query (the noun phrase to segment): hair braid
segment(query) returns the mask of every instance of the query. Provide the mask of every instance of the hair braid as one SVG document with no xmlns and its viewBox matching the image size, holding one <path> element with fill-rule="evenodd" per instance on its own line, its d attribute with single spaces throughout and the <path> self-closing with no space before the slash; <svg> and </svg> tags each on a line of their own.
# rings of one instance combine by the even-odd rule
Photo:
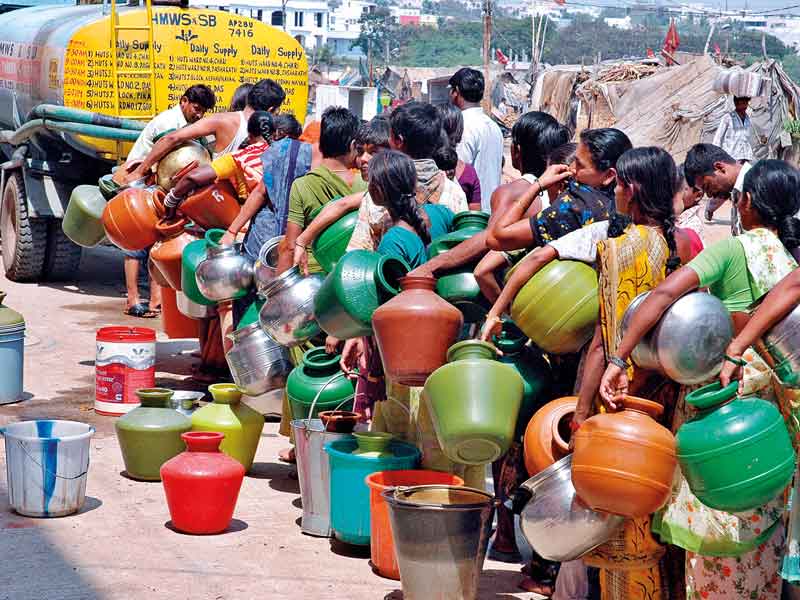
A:
<svg viewBox="0 0 800 600">
<path fill-rule="evenodd" d="M 422 207 L 418 205 L 414 194 L 403 194 L 400 201 L 396 207 L 400 210 L 396 216 L 406 222 L 412 227 L 423 242 L 427 246 L 431 241 L 429 230 L 424 218 L 421 216 Z"/>
</svg>

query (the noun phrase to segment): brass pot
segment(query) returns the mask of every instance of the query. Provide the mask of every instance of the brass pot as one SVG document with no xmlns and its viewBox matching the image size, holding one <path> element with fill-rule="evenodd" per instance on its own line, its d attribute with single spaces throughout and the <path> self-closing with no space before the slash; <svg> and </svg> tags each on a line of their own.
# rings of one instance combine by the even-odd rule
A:
<svg viewBox="0 0 800 600">
<path fill-rule="evenodd" d="M 196 162 L 198 166 L 211 164 L 211 158 L 206 148 L 198 142 L 194 141 L 189 141 L 182 144 L 173 150 L 159 161 L 157 168 L 157 184 L 166 191 L 169 191 L 176 183 L 175 175 L 191 163 Z"/>
</svg>

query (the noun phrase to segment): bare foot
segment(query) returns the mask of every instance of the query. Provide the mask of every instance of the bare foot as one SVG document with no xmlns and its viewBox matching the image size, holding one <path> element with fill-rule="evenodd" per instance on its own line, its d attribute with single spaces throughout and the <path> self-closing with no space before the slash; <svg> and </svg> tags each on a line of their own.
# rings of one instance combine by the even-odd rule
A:
<svg viewBox="0 0 800 600">
<path fill-rule="evenodd" d="M 518 587 L 526 592 L 535 593 L 550 598 L 554 591 L 551 585 L 541 583 L 531 578 L 526 577 L 519 583 Z"/>
<path fill-rule="evenodd" d="M 279 451 L 278 455 L 279 459 L 283 462 L 290 463 L 295 463 L 296 461 L 295 449 L 292 447 Z"/>
</svg>

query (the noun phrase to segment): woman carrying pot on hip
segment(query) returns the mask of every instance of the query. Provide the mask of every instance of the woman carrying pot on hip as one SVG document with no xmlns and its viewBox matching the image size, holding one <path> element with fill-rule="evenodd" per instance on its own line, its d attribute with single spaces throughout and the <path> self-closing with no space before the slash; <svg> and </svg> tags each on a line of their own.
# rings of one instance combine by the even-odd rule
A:
<svg viewBox="0 0 800 600">
<path fill-rule="evenodd" d="M 781 160 L 765 160 L 756 163 L 745 178 L 743 193 L 737 206 L 745 232 L 740 236 L 723 240 L 706 249 L 687 265 L 671 275 L 650 294 L 635 313 L 627 332 L 614 352 L 609 354 L 609 363 L 600 386 L 601 399 L 610 408 L 616 408 L 616 397 L 629 391 L 629 358 L 633 349 L 673 302 L 688 292 L 706 288 L 721 300 L 732 314 L 736 331 L 742 331 L 749 319 L 748 308 L 798 266 L 790 253 L 800 247 L 800 222 L 794 216 L 800 208 L 800 172 Z M 664 541 L 687 550 L 685 564 L 687 596 L 721 600 L 740 597 L 754 597 L 772 600 L 780 598 L 781 586 L 777 572 L 784 539 L 783 515 L 784 505 L 782 494 L 762 507 L 741 513 L 729 513 L 705 507 L 691 492 L 682 476 L 673 489 L 672 497 L 654 519 L 654 529 Z M 743 392 L 769 397 L 770 378 L 767 366 L 754 352 L 747 351 L 741 356 L 747 365 L 742 376 Z M 672 424 L 673 432 L 687 419 L 685 396 L 692 388 L 682 387 Z M 696 551 L 714 545 L 716 556 L 701 556 Z"/>
</svg>

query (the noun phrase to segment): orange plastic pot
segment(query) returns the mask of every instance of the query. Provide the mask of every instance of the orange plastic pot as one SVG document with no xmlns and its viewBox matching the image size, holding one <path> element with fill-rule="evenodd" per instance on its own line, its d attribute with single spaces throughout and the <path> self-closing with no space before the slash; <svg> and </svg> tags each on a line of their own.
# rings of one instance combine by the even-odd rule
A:
<svg viewBox="0 0 800 600">
<path fill-rule="evenodd" d="M 657 423 L 654 419 L 663 413 L 663 406 L 651 401 L 627 396 L 622 399 L 623 411 L 615 413 L 598 414 L 585 421 L 574 435 L 575 442 L 572 464 L 572 481 L 577 494 L 590 508 L 630 518 L 650 515 L 663 506 L 669 497 L 677 464 L 675 439 L 669 430 Z"/>
<path fill-rule="evenodd" d="M 238 215 L 240 210 L 237 193 L 232 184 L 226 180 L 222 180 L 198 191 L 181 202 L 178 209 L 181 213 L 203 228 L 208 229 L 216 228 L 227 229 Z"/>
<path fill-rule="evenodd" d="M 551 401 L 540 408 L 534 415 L 528 424 L 524 436 L 524 462 L 529 475 L 534 476 L 567 455 L 569 451 L 569 443 L 571 435 L 570 426 L 577 404 L 577 397 L 570 396 Z"/>
<path fill-rule="evenodd" d="M 112 243 L 123 250 L 132 251 L 142 250 L 153 245 L 160 237 L 156 229 L 156 225 L 163 215 L 163 207 L 150 190 L 143 188 L 128 188 L 119 193 L 106 204 L 102 214 L 102 221 L 106 236 Z"/>
<path fill-rule="evenodd" d="M 378 574 L 384 577 L 400 581 L 400 574 L 395 551 L 390 523 L 388 507 L 382 495 L 383 491 L 392 487 L 442 484 L 454 486 L 464 486 L 464 481 L 459 477 L 449 473 L 427 470 L 399 470 L 395 471 L 381 471 L 370 474 L 364 479 L 370 490 L 370 503 L 371 523 L 370 540 L 372 565 Z"/>
<path fill-rule="evenodd" d="M 156 231 L 164 238 L 154 244 L 150 252 L 150 259 L 168 286 L 175 290 L 181 290 L 182 258 L 183 249 L 190 243 L 199 238 L 185 228 L 188 221 L 184 217 L 176 220 L 168 221 L 163 219 L 156 224 Z"/>
<path fill-rule="evenodd" d="M 162 289 L 162 326 L 168 338 L 173 339 L 195 339 L 199 337 L 199 322 L 184 315 L 178 310 L 176 299 L 176 291 L 168 286 Z"/>
</svg>

